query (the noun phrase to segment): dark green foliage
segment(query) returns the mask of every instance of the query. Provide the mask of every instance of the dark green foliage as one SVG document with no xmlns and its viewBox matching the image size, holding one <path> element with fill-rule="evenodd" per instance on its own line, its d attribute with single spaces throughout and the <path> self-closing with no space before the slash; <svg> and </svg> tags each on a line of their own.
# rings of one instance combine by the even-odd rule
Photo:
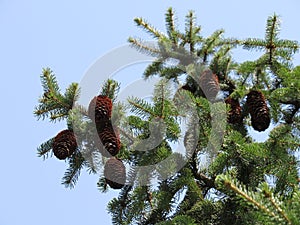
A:
<svg viewBox="0 0 300 225">
<path fill-rule="evenodd" d="M 69 165 L 69 167 L 66 171 L 63 178 L 62 179 L 62 184 L 66 186 L 64 187 L 68 187 L 70 188 L 74 187 L 78 179 L 82 168 L 85 166 L 86 162 L 85 158 L 83 156 L 80 152 L 76 152 L 68 161 Z"/>
<path fill-rule="evenodd" d="M 280 19 L 278 15 L 274 14 L 268 18 L 266 28 L 265 39 L 251 38 L 246 39 L 243 43 L 243 47 L 248 50 L 253 50 L 251 49 L 260 50 L 264 50 L 265 54 L 258 61 L 262 66 L 267 65 L 271 66 L 271 70 L 272 69 L 276 71 L 282 62 L 282 66 L 286 66 L 290 64 L 292 55 L 299 50 L 298 42 L 295 41 L 279 39 L 280 25 Z"/>
<path fill-rule="evenodd" d="M 67 119 L 67 128 L 76 131 L 78 148 L 66 161 L 69 165 L 62 182 L 68 187 L 74 186 L 83 167 L 94 173 L 104 170 L 104 161 L 116 160 L 120 164 L 101 173 L 97 185 L 100 191 L 108 191 L 108 186 L 121 189 L 118 197 L 111 200 L 107 208 L 112 217 L 112 224 L 155 224 L 166 225 L 170 224 L 259 225 L 287 224 L 298 225 L 300 216 L 299 170 L 300 124 L 299 110 L 300 106 L 300 66 L 294 66 L 292 58 L 299 49 L 299 42 L 279 39 L 280 24 L 278 15 L 271 15 L 267 20 L 265 39 L 249 38 L 242 40 L 225 37 L 222 28 L 207 37 L 202 36 L 194 11 L 187 14 L 183 31 L 178 30 L 177 21 L 174 11 L 170 7 L 165 14 L 166 33 L 160 32 L 141 18 L 135 18 L 135 23 L 151 35 L 156 40 L 154 45 L 135 38 L 129 38 L 129 42 L 137 49 L 156 58 L 145 70 L 144 77 L 158 76 L 162 78 L 154 87 L 152 100 L 145 100 L 134 96 L 129 98 L 126 106 L 115 101 L 119 86 L 117 82 L 108 79 L 98 94 L 110 97 L 114 105 L 111 118 L 106 126 L 95 127 L 86 110 L 81 106 L 71 108 L 78 95 L 78 86 L 72 83 L 64 95 L 60 93 L 55 77 L 49 69 L 45 69 L 41 77 L 44 92 L 35 111 L 36 116 L 43 119 L 48 118 L 52 121 Z M 256 60 L 240 62 L 234 59 L 232 50 L 237 47 L 242 47 L 247 55 L 249 50 L 258 50 L 262 54 Z M 103 149 L 97 141 L 110 145 L 113 141 L 118 150 L 108 151 L 117 158 L 103 159 L 100 153 Z M 52 151 L 53 138 L 38 147 L 39 156 L 47 157 Z M 267 140 L 258 142 L 251 137 L 249 126 L 268 136 Z M 121 185 L 114 184 L 103 175 L 113 173 L 114 169 L 118 172 L 112 176 L 122 179 Z M 176 152 L 176 144 L 183 146 L 180 152 Z M 125 186 L 125 169 L 122 165 L 126 165 L 126 182 Z M 266 128 L 270 128 L 270 133 L 266 133 Z M 103 139 L 109 136 L 108 143 Z M 102 104 L 99 109 L 104 109 Z"/>
<path fill-rule="evenodd" d="M 49 117 L 51 121 L 54 121 L 62 119 L 67 118 L 69 111 L 73 108 L 73 103 L 76 99 L 78 95 L 79 90 L 78 89 L 78 84 L 72 83 L 66 90 L 64 95 L 60 93 L 60 90 L 54 74 L 49 68 L 43 70 L 43 72 L 41 76 L 41 80 L 43 89 L 43 96 L 39 100 L 39 105 L 35 109 L 34 114 L 39 118 L 46 119 L 44 118 Z"/>
<path fill-rule="evenodd" d="M 50 139 L 39 146 L 37 150 L 38 151 L 38 155 L 39 157 L 43 157 L 44 159 L 48 158 L 49 154 L 49 153 L 52 149 L 53 143 L 54 138 L 52 138 Z"/>
</svg>

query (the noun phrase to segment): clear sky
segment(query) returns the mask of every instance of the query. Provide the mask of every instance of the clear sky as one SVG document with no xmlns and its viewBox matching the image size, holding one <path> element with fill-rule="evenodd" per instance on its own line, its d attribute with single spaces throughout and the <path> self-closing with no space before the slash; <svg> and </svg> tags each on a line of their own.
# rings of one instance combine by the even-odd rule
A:
<svg viewBox="0 0 300 225">
<path fill-rule="evenodd" d="M 94 225 L 111 224 L 106 208 L 107 203 L 112 197 L 117 195 L 118 191 L 111 191 L 105 194 L 100 193 L 96 188 L 97 176 L 88 176 L 84 171 L 75 189 L 65 189 L 60 182 L 66 167 L 65 163 L 54 158 L 44 161 L 37 157 L 36 149 L 39 144 L 51 137 L 65 127 L 64 123 L 51 124 L 47 121 L 37 121 L 33 116 L 33 110 L 42 91 L 39 78 L 43 67 L 50 67 L 57 75 L 58 80 L 63 89 L 72 82 L 79 82 L 92 63 L 101 56 L 118 46 L 125 44 L 129 36 L 135 36 L 142 37 L 147 40 L 148 36 L 134 25 L 133 17 L 142 16 L 159 29 L 164 31 L 164 15 L 168 7 L 172 6 L 178 15 L 178 24 L 183 24 L 186 13 L 190 10 L 194 10 L 203 29 L 203 33 L 207 35 L 219 28 L 224 28 L 228 37 L 244 38 L 249 37 L 264 37 L 265 24 L 267 17 L 275 12 L 282 16 L 282 32 L 281 37 L 300 41 L 299 12 L 300 4 L 298 0 L 279 1 L 279 0 L 226 1 L 164 0 L 140 1 L 126 0 L 122 1 L 112 0 L 108 1 L 92 0 L 86 1 L 54 0 L 50 1 L 32 0 L 23 1 L 19 0 L 0 0 L 0 37 L 1 111 L 1 118 L 2 130 L 1 134 L 0 191 L 0 225 L 35 225 L 40 224 L 47 225 L 54 224 L 77 225 L 81 224 Z M 142 71 L 129 70 L 122 79 L 130 81 L 142 75 Z M 244 52 L 238 55 L 241 59 L 245 59 L 253 53 Z"/>
</svg>

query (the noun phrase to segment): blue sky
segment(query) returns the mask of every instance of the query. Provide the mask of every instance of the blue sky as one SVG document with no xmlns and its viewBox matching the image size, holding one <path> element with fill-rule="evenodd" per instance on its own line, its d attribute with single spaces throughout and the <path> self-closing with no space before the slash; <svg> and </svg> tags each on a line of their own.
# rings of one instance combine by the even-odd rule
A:
<svg viewBox="0 0 300 225">
<path fill-rule="evenodd" d="M 83 173 L 76 188 L 71 190 L 65 189 L 60 182 L 66 167 L 64 163 L 53 158 L 44 161 L 36 156 L 36 148 L 40 143 L 55 135 L 58 131 L 66 127 L 64 123 L 51 124 L 47 121 L 37 121 L 33 116 L 33 109 L 42 90 L 40 84 L 39 76 L 43 67 L 50 67 L 56 74 L 62 89 L 72 82 L 80 82 L 85 73 L 93 62 L 112 49 L 124 44 L 129 36 L 135 36 L 142 37 L 147 40 L 148 36 L 134 25 L 133 17 L 142 16 L 159 29 L 164 31 L 164 14 L 170 5 L 174 8 L 178 17 L 178 23 L 183 24 L 186 13 L 190 10 L 194 10 L 203 29 L 203 33 L 207 35 L 220 28 L 225 28 L 227 36 L 231 37 L 245 38 L 250 36 L 263 38 L 266 18 L 275 12 L 282 16 L 282 32 L 281 37 L 300 41 L 299 14 L 300 2 L 296 0 L 280 1 L 276 0 L 228 1 L 196 1 L 190 0 L 180 1 L 176 0 L 172 1 L 135 1 L 131 0 L 121 1 L 112 0 L 108 1 L 93 0 L 85 1 L 54 0 L 50 1 L 30 0 L 25 1 L 9 0 L 0 0 L 0 72 L 2 80 L 0 89 L 1 97 L 1 122 L 2 126 L 1 139 L 2 144 L 0 170 L 1 183 L 0 188 L 0 225 L 39 224 L 47 225 L 58 224 L 74 225 L 85 224 L 91 225 L 110 224 L 110 218 L 106 210 L 106 204 L 112 197 L 117 195 L 118 191 L 111 191 L 105 194 L 99 193 L 96 187 L 97 177 Z M 142 70 L 129 69 L 120 79 L 132 81 L 141 75 Z M 252 56 L 252 52 L 238 52 L 237 57 L 242 60 Z M 299 64 L 299 55 L 295 60 Z"/>
</svg>

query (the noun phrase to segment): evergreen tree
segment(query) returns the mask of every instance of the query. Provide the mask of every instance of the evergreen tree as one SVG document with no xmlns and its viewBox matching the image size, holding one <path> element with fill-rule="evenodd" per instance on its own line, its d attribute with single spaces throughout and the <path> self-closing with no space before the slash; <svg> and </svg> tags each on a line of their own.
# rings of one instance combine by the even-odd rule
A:
<svg viewBox="0 0 300 225">
<path fill-rule="evenodd" d="M 67 124 L 66 130 L 42 144 L 38 149 L 38 155 L 46 158 L 53 153 L 58 159 L 65 159 L 69 166 L 61 182 L 68 187 L 74 187 L 83 168 L 87 169 L 92 173 L 105 170 L 99 178 L 98 187 L 103 192 L 110 188 L 120 189 L 119 196 L 111 200 L 107 207 L 114 224 L 204 224 L 258 224 L 300 224 L 299 162 L 297 156 L 300 144 L 299 136 L 300 122 L 299 112 L 300 104 L 300 66 L 293 66 L 293 57 L 299 48 L 298 42 L 280 39 L 280 18 L 274 14 L 267 19 L 265 39 L 251 38 L 243 40 L 224 37 L 224 30 L 218 30 L 206 38 L 201 35 L 201 27 L 196 24 L 196 17 L 192 11 L 187 14 L 184 32 L 177 29 L 173 8 L 169 8 L 166 13 L 166 33 L 160 32 L 142 18 L 135 18 L 135 23 L 149 33 L 156 41 L 156 45 L 150 45 L 138 39 L 129 38 L 129 42 L 140 51 L 157 57 L 144 71 L 145 80 L 155 75 L 161 77 L 161 81 L 154 87 L 153 98 L 149 101 L 134 97 L 128 98 L 128 107 L 116 102 L 119 86 L 115 80 L 108 80 L 103 84 L 98 97 L 91 101 L 92 107 L 87 108 L 73 105 L 79 95 L 78 84 L 72 83 L 62 95 L 54 73 L 49 69 L 44 69 L 41 78 L 44 91 L 34 112 L 38 118 L 54 121 L 66 120 Z M 241 47 L 246 51 L 257 50 L 262 54 L 255 60 L 239 62 L 233 58 L 232 50 Z M 264 133 L 268 127 L 272 128 L 266 141 L 258 142 L 251 137 L 250 127 L 259 132 Z M 173 145 L 183 140 L 185 152 L 176 153 Z M 178 90 L 174 91 L 172 84 L 179 85 Z M 223 113 L 227 119 L 227 124 L 222 118 Z M 187 126 L 183 130 L 183 120 Z"/>
</svg>

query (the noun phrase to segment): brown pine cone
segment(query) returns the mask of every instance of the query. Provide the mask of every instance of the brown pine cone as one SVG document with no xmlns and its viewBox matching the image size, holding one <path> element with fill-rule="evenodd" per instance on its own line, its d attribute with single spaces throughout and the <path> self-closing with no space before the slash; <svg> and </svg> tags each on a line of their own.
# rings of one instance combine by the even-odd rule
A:
<svg viewBox="0 0 300 225">
<path fill-rule="evenodd" d="M 88 108 L 88 114 L 90 118 L 94 121 L 95 121 L 96 125 L 101 125 L 102 122 L 110 119 L 111 118 L 112 110 L 112 103 L 111 99 L 106 96 L 102 95 L 98 95 L 100 96 L 95 96 L 91 101 Z"/>
<path fill-rule="evenodd" d="M 72 155 L 76 149 L 77 147 L 76 139 L 74 134 L 73 131 L 69 130 L 64 130 L 60 132 L 59 132 L 54 139 L 54 141 L 52 145 L 53 152 L 56 157 L 61 160 L 63 160 Z"/>
<path fill-rule="evenodd" d="M 214 74 L 209 70 L 205 70 L 200 77 L 200 86 L 208 100 L 210 101 L 214 101 L 220 89 L 219 84 L 218 78 L 216 74 Z"/>
<path fill-rule="evenodd" d="M 124 185 L 126 181 L 126 169 L 122 161 L 114 157 L 111 157 L 106 163 L 104 167 L 104 174 L 106 182 L 111 188 L 116 189 L 121 189 Z"/>
<path fill-rule="evenodd" d="M 269 127 L 270 123 L 270 116 L 268 107 L 264 96 L 262 92 L 253 90 L 248 93 L 246 103 L 251 116 L 251 123 L 253 128 L 258 131 L 263 131 L 267 129 Z"/>
<path fill-rule="evenodd" d="M 114 156 L 117 155 L 121 147 L 121 144 L 118 132 L 116 127 L 115 130 L 110 122 L 107 122 L 104 127 L 100 130 L 98 132 L 99 139 L 97 140 L 96 141 L 97 146 L 103 156 L 108 157 Z"/>
<path fill-rule="evenodd" d="M 225 101 L 226 104 L 230 105 L 230 111 L 228 113 L 228 117 L 227 119 L 228 123 L 234 124 L 238 124 L 242 122 L 242 110 L 238 100 L 234 99 L 230 97 L 227 97 Z"/>
</svg>

